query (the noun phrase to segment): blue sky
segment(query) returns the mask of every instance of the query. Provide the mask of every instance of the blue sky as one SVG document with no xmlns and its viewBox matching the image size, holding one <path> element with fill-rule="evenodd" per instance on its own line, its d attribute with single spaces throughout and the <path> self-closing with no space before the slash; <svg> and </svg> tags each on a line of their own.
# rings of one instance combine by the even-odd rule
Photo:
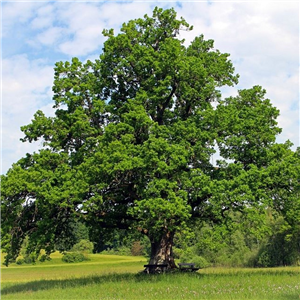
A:
<svg viewBox="0 0 300 300">
<path fill-rule="evenodd" d="M 179 16 L 184 17 L 188 23 L 194 26 L 194 31 L 181 33 L 188 44 L 196 35 L 203 34 L 205 38 L 215 40 L 215 48 L 230 54 L 236 70 L 240 75 L 240 81 L 237 87 L 224 90 L 224 97 L 235 95 L 237 89 L 249 88 L 255 85 L 260 85 L 267 90 L 267 96 L 281 112 L 278 122 L 283 131 L 277 142 L 283 142 L 288 139 L 299 147 L 299 1 L 293 1 L 249 1 L 245 2 L 225 1 L 143 1 L 50 1 L 8 1 L 1 2 L 2 16 L 2 29 L 1 33 L 2 49 L 2 156 L 1 173 L 6 173 L 10 166 L 28 152 L 37 151 L 41 146 L 41 141 L 33 144 L 19 142 L 22 135 L 20 127 L 29 123 L 36 111 L 41 108 L 48 116 L 53 115 L 52 100 L 53 69 L 55 62 L 69 60 L 75 56 L 84 61 L 98 58 L 105 40 L 101 30 L 112 28 L 117 32 L 123 22 L 150 14 L 155 6 L 166 8 L 174 7 Z"/>
</svg>

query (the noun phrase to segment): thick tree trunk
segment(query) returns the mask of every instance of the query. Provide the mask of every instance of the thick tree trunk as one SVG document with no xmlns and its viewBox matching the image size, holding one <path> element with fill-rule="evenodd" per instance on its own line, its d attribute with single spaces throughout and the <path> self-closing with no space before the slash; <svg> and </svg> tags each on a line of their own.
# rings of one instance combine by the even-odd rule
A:
<svg viewBox="0 0 300 300">
<path fill-rule="evenodd" d="M 167 264 L 167 269 L 172 269 L 176 268 L 176 267 L 173 255 L 172 246 L 173 246 L 174 232 L 170 232 L 168 231 L 163 234 L 160 239 L 155 239 L 151 240 L 150 238 L 151 244 L 151 254 L 149 263 L 150 265 L 163 264 Z"/>
</svg>

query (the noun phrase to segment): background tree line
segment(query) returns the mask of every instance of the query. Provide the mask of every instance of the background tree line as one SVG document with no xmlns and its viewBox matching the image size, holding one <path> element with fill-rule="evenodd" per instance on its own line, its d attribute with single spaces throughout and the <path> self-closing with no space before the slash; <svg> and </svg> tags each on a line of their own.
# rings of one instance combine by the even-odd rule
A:
<svg viewBox="0 0 300 300">
<path fill-rule="evenodd" d="M 229 227 L 225 225 L 219 226 L 205 222 L 197 222 L 190 230 L 189 234 L 179 234 L 175 236 L 174 249 L 174 255 L 177 261 L 186 262 L 194 262 L 201 267 L 214 266 L 239 267 L 269 267 L 295 265 L 300 265 L 300 232 L 292 229 L 288 224 L 282 215 L 270 208 L 268 208 L 260 220 L 255 220 L 243 219 L 242 213 L 236 213 L 232 218 L 236 221 Z M 100 237 L 98 242 L 94 242 L 93 253 L 105 253 L 109 254 L 143 256 L 149 257 L 150 253 L 150 244 L 148 240 L 136 234 L 130 234 L 125 231 L 116 229 L 109 232 L 109 235 Z M 89 229 L 83 224 L 74 220 L 71 225 L 67 236 L 60 236 L 56 243 L 56 249 L 60 251 L 74 251 L 74 245 L 79 245 L 80 241 L 89 240 Z"/>
</svg>

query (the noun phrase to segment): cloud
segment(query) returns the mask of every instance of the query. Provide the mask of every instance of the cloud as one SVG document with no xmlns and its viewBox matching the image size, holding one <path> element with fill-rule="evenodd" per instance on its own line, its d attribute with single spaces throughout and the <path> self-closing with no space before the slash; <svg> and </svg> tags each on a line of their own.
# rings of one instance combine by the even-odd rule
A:
<svg viewBox="0 0 300 300">
<path fill-rule="evenodd" d="M 36 150 L 39 145 L 21 144 L 18 139 L 22 136 L 20 126 L 28 124 L 37 110 L 42 109 L 48 115 L 53 114 L 52 105 L 53 62 L 60 60 L 68 60 L 73 56 L 79 56 L 83 61 L 100 56 L 105 38 L 102 35 L 102 30 L 113 28 L 117 33 L 122 23 L 147 15 L 151 16 L 154 7 L 175 7 L 178 17 L 183 16 L 195 29 L 190 32 L 182 32 L 181 37 L 186 39 L 187 45 L 196 35 L 204 34 L 205 39 L 215 39 L 215 47 L 221 51 L 229 53 L 237 72 L 241 75 L 239 85 L 235 88 L 223 89 L 225 97 L 236 94 L 236 89 L 250 88 L 254 85 L 262 85 L 267 91 L 267 96 L 280 111 L 279 125 L 284 129 L 279 141 L 290 139 L 298 146 L 299 140 L 299 2 L 293 2 L 209 2 L 140 1 L 125 2 L 91 1 L 20 2 L 6 1 L 2 6 L 3 61 L 2 66 L 2 136 L 3 172 L 7 171 L 8 167 L 26 153 Z"/>
<path fill-rule="evenodd" d="M 280 115 L 278 118 L 278 122 L 279 126 L 283 129 L 281 134 L 278 138 L 278 142 L 283 142 L 288 139 L 293 142 L 295 147 L 300 145 L 299 134 L 299 92 L 299 74 L 295 72 L 292 76 L 288 76 L 283 73 L 279 73 L 276 77 L 271 77 L 273 78 L 266 82 L 265 87 L 267 91 L 267 96 L 272 102 L 274 106 L 280 110 Z"/>
<path fill-rule="evenodd" d="M 39 105 L 40 101 L 36 102 L 35 97 L 28 103 L 24 103 L 22 99 L 24 95 L 32 94 L 34 95 L 45 94 L 50 97 L 51 91 L 51 86 L 53 79 L 53 67 L 47 65 L 47 60 L 39 59 L 33 60 L 29 60 L 26 54 L 14 56 L 8 59 L 4 59 L 2 63 L 2 71 L 3 77 L 2 81 L 3 85 L 3 98 L 8 99 L 13 97 L 14 101 L 12 102 L 6 101 L 2 104 L 5 112 L 9 111 L 14 112 L 21 110 L 26 107 Z"/>
<path fill-rule="evenodd" d="M 9 59 L 4 59 L 2 63 L 2 152 L 3 158 L 2 167 L 3 171 L 7 170 L 11 164 L 23 156 L 27 152 L 31 152 L 37 149 L 40 143 L 34 144 L 24 144 L 19 141 L 23 134 L 20 130 L 21 126 L 29 124 L 36 110 L 41 109 L 48 115 L 53 114 L 49 100 L 53 97 L 51 89 L 53 78 L 53 67 L 48 65 L 46 60 L 29 60 L 26 55 L 13 56 Z"/>
<path fill-rule="evenodd" d="M 151 12 L 150 5 L 141 3 L 128 3 L 124 4 L 116 3 L 110 3 L 106 2 L 101 4 L 85 3 L 76 3 L 68 7 L 68 9 L 59 9 L 59 19 L 64 21 L 66 28 L 66 33 L 70 38 L 59 45 L 59 50 L 63 53 L 70 56 L 82 56 L 90 54 L 96 50 L 100 53 L 102 50 L 102 46 L 106 38 L 102 34 L 103 29 L 108 29 L 113 28 L 118 32 L 122 23 L 134 18 L 141 17 L 147 12 Z"/>
<path fill-rule="evenodd" d="M 5 2 L 1 4 L 2 12 L 1 16 L 2 18 L 2 37 L 13 35 L 18 25 L 27 23 L 35 14 L 35 10 L 39 7 L 43 5 L 42 3 L 28 2 L 21 3 L 15 2 Z"/>
<path fill-rule="evenodd" d="M 229 53 L 237 72 L 241 75 L 237 88 L 224 89 L 224 97 L 236 94 L 236 89 L 250 88 L 254 85 L 260 85 L 267 90 L 267 97 L 281 112 L 278 122 L 283 129 L 282 135 L 277 140 L 281 142 L 290 139 L 295 145 L 299 146 L 299 22 L 299 3 L 291 2 L 262 2 L 254 4 L 250 2 L 243 3 L 231 2 L 232 3 L 213 3 L 209 5 L 205 3 L 189 3 L 181 5 L 178 15 L 183 15 L 188 22 L 194 25 L 194 30 L 187 33 L 183 31 L 182 35 L 188 41 L 192 40 L 194 36 L 203 33 L 206 39 L 214 39 L 215 47 L 221 51 Z"/>
<path fill-rule="evenodd" d="M 51 27 L 36 36 L 36 41 L 41 44 L 45 46 L 49 46 L 57 44 L 59 40 L 63 37 L 64 33 L 64 29 L 60 27 Z"/>
<path fill-rule="evenodd" d="M 54 5 L 50 4 L 45 5 L 37 9 L 35 13 L 36 13 L 35 17 L 32 20 L 30 24 L 32 29 L 41 29 L 46 28 L 52 25 L 54 22 L 56 18 L 55 17 L 55 9 Z"/>
</svg>

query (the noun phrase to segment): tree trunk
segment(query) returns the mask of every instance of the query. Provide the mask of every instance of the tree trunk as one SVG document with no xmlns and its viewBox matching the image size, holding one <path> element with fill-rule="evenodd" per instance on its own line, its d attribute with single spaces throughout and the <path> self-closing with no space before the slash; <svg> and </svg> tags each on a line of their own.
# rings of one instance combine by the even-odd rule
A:
<svg viewBox="0 0 300 300">
<path fill-rule="evenodd" d="M 167 264 L 167 269 L 172 269 L 176 268 L 172 249 L 174 236 L 175 232 L 170 232 L 168 231 L 163 234 L 160 239 L 155 238 L 153 239 L 150 238 L 151 244 L 151 254 L 150 258 L 149 265 L 163 264 Z"/>
</svg>

